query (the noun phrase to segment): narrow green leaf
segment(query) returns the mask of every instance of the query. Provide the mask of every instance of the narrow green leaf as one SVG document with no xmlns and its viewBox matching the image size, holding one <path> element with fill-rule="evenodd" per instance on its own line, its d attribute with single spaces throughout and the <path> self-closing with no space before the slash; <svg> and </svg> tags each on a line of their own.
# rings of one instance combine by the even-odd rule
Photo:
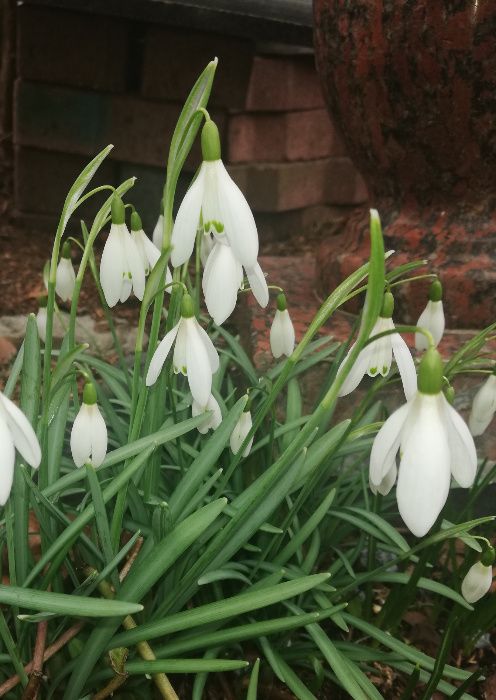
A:
<svg viewBox="0 0 496 700">
<path fill-rule="evenodd" d="M 257 658 L 254 664 L 250 677 L 247 693 L 246 700 L 257 700 L 257 694 L 258 682 L 260 663 L 260 658 Z"/>
<path fill-rule="evenodd" d="M 213 622 L 235 616 L 271 605 L 296 596 L 317 586 L 328 579 L 329 575 L 324 573 L 303 577 L 276 585 L 241 594 L 171 615 L 161 620 L 156 620 L 143 624 L 132 630 L 124 632 L 116 636 L 111 642 L 116 646 L 129 646 L 140 642 Z"/>
<path fill-rule="evenodd" d="M 108 617 L 123 616 L 139 612 L 143 609 L 142 605 L 127 602 L 120 600 L 108 600 L 91 598 L 10 586 L 0 584 L 0 603 L 31 609 L 83 617 Z"/>
</svg>

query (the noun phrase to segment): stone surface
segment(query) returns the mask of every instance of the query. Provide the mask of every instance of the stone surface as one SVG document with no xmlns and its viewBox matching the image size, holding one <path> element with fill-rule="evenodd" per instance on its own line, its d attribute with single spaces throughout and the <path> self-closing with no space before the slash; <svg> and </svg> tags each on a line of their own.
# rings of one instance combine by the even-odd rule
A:
<svg viewBox="0 0 496 700">
<path fill-rule="evenodd" d="M 249 87 L 246 102 L 246 109 L 254 111 L 285 111 L 302 110 L 322 108 L 324 104 L 321 89 L 315 68 L 313 56 L 309 55 L 297 55 L 295 56 L 255 56 L 251 73 Z"/>
<path fill-rule="evenodd" d="M 262 163 L 234 165 L 228 167 L 229 172 L 247 198 L 255 212 L 275 212 L 291 210 L 321 204 L 347 205 L 361 203 L 366 197 L 366 192 L 362 181 L 348 158 L 329 158 L 316 160 L 287 163 Z"/>
<path fill-rule="evenodd" d="M 126 70 L 128 55 L 128 42 L 129 24 L 118 19 L 102 16 L 95 19 L 92 15 L 30 6 L 26 4 L 20 4 L 18 8 L 18 45 L 17 50 L 18 74 L 25 79 L 45 82 L 53 84 L 68 85 L 108 91 L 124 91 L 126 84 Z"/>
<path fill-rule="evenodd" d="M 496 208 L 493 200 L 496 183 L 496 142 L 494 134 L 496 75 L 496 9 L 492 3 L 454 3 L 447 0 L 435 3 L 425 0 L 410 3 L 394 0 L 386 5 L 369 0 L 315 0 L 316 56 L 330 110 L 351 156 L 367 183 L 373 204 L 383 216 L 388 246 L 418 257 L 427 257 L 445 282 L 453 286 L 453 303 L 448 306 L 448 323 L 466 328 L 493 322 L 496 299 Z M 335 253 L 345 244 L 351 258 L 350 267 L 366 253 L 367 211 L 351 220 L 340 248 L 334 248 L 334 242 L 321 250 L 322 274 L 327 286 L 334 286 L 346 267 L 329 265 Z"/>
<path fill-rule="evenodd" d="M 147 97 L 175 101 L 184 101 L 196 80 L 208 63 L 216 57 L 220 60 L 209 105 L 233 108 L 242 108 L 245 103 L 254 50 L 251 43 L 238 38 L 149 25 L 146 30 L 142 79 L 142 93 Z"/>
<path fill-rule="evenodd" d="M 261 161 L 294 161 L 346 155 L 342 142 L 332 125 L 326 110 L 314 109 L 314 110 L 280 113 L 246 113 L 230 116 L 228 123 L 228 140 L 227 160 L 231 163 Z"/>
<path fill-rule="evenodd" d="M 8 338 L 0 336 L 0 364 L 5 364 L 9 362 L 17 353 L 17 349 L 15 345 Z"/>
<path fill-rule="evenodd" d="M 105 322 L 96 321 L 90 316 L 79 316 L 76 325 L 76 342 L 81 343 L 89 343 L 89 353 L 100 355 L 104 353 L 114 352 L 114 345 L 112 336 Z M 27 319 L 25 315 L 0 316 L 0 337 L 8 338 L 11 343 L 19 344 L 24 338 Z M 117 335 L 122 345 L 124 352 L 130 354 L 134 353 L 137 329 L 121 319 L 114 318 Z M 65 334 L 69 318 L 69 314 L 65 312 L 60 312 L 54 318 L 54 336 L 55 340 L 61 340 Z"/>
</svg>

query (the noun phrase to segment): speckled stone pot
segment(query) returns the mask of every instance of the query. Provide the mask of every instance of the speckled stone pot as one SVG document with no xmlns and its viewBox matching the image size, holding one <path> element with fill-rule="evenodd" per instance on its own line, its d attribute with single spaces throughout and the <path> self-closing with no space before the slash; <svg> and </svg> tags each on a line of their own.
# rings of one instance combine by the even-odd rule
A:
<svg viewBox="0 0 496 700">
<path fill-rule="evenodd" d="M 396 250 L 399 261 L 428 257 L 430 268 L 438 272 L 444 284 L 448 322 L 453 327 L 477 327 L 496 321 L 496 4 L 493 0 L 314 0 L 316 60 L 331 115 L 370 191 L 370 205 L 380 209 L 388 247 Z M 320 280 L 323 290 L 331 289 L 368 256 L 368 215 L 365 208 L 352 216 L 339 239 L 325 240 L 319 252 Z M 414 320 L 426 301 L 422 290 L 403 287 L 401 308 L 403 320 Z"/>
</svg>

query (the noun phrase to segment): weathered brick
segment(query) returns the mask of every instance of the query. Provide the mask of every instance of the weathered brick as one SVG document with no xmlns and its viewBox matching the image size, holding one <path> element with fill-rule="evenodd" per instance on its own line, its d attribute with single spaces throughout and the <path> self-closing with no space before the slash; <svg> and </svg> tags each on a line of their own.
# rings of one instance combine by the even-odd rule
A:
<svg viewBox="0 0 496 700">
<path fill-rule="evenodd" d="M 229 166 L 229 171 L 255 211 L 274 212 L 296 209 L 321 204 L 354 205 L 364 201 L 367 197 L 365 186 L 350 159 L 342 157 L 290 163 L 265 163 Z"/>
<path fill-rule="evenodd" d="M 17 210 L 29 213 L 50 214 L 59 214 L 61 210 L 70 187 L 89 160 L 80 156 L 28 148 L 16 147 L 14 168 L 15 176 L 15 205 Z M 92 180 L 92 186 L 97 186 L 103 184 L 115 184 L 115 165 L 110 161 L 106 160 L 102 164 Z M 83 204 L 78 211 L 78 220 L 95 213 L 102 203 L 102 197 L 95 196 Z"/>
<path fill-rule="evenodd" d="M 145 97 L 184 101 L 199 75 L 206 66 L 216 55 L 219 59 L 219 67 L 216 75 L 210 100 L 210 105 L 241 109 L 245 104 L 251 68 L 253 52 L 251 43 L 240 39 L 206 33 L 200 33 L 163 27 L 149 27 L 146 35 L 143 68 L 142 90 Z"/>
<path fill-rule="evenodd" d="M 126 80 L 126 67 L 128 59 L 128 38 L 130 27 L 125 21 L 98 15 L 43 8 L 21 4 L 18 8 L 18 74 L 26 79 L 110 91 L 124 91 Z"/>
<path fill-rule="evenodd" d="M 231 115 L 228 121 L 228 162 L 233 163 L 244 162 L 309 160 L 331 156 L 345 156 L 344 146 L 331 122 L 327 111 L 322 109 L 282 113 L 247 113 Z"/>
<path fill-rule="evenodd" d="M 287 111 L 323 108 L 324 102 L 318 77 L 315 68 L 313 56 L 307 55 L 295 56 L 258 56 L 254 58 L 246 104 L 247 110 L 260 111 Z"/>
<path fill-rule="evenodd" d="M 124 161 L 165 168 L 170 141 L 181 109 L 181 104 L 156 102 L 133 96 L 104 94 L 17 80 L 16 86 L 14 139 L 16 144 L 91 156 L 111 142 L 115 146 L 109 157 Z M 201 159 L 200 147 L 198 138 L 184 166 L 190 170 L 195 170 Z M 223 113 L 213 111 L 212 115 L 216 119 L 222 136 L 224 131 L 225 117 Z"/>
</svg>

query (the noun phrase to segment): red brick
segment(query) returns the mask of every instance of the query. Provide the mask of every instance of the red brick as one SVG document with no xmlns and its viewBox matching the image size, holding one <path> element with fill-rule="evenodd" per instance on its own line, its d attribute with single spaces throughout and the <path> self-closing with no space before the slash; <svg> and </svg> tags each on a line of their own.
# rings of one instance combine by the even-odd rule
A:
<svg viewBox="0 0 496 700">
<path fill-rule="evenodd" d="M 210 101 L 210 105 L 241 109 L 245 104 L 253 55 L 251 43 L 241 39 L 167 28 L 154 28 L 150 27 L 147 32 L 144 55 L 142 90 L 145 97 L 164 99 L 174 101 L 184 101 L 199 75 L 206 66 L 216 55 L 219 59 L 219 64 L 214 82 Z"/>
<path fill-rule="evenodd" d="M 262 212 L 276 212 L 296 209 L 321 204 L 352 205 L 365 201 L 367 193 L 363 182 L 349 158 L 329 158 L 316 160 L 290 163 L 265 163 L 229 166 L 229 170 L 233 178 L 244 193 L 253 209 Z"/>
<path fill-rule="evenodd" d="M 79 156 L 27 148 L 16 147 L 15 152 L 14 172 L 15 176 L 15 205 L 17 210 L 29 213 L 52 214 L 60 213 L 67 194 L 75 179 L 90 160 Z M 97 186 L 103 184 L 115 184 L 115 165 L 106 159 L 102 164 L 92 180 L 92 186 Z M 96 196 L 78 208 L 78 219 L 96 212 L 103 201 L 101 197 Z"/>
<path fill-rule="evenodd" d="M 98 93 L 23 81 L 16 83 L 14 140 L 16 144 L 91 156 L 111 142 L 115 145 L 110 157 L 118 160 L 165 168 L 170 141 L 181 109 L 181 104 L 155 102 L 136 97 Z M 198 166 L 201 156 L 198 138 L 186 162 L 186 167 L 193 171 Z M 218 124 L 222 136 L 224 130 L 225 118 L 223 113 L 213 111 L 212 115 Z"/>
<path fill-rule="evenodd" d="M 123 21 L 103 16 L 33 7 L 21 4 L 18 9 L 18 74 L 27 79 L 52 83 L 110 91 L 122 91 L 125 87 L 125 74 L 127 62 L 129 25 Z"/>
<path fill-rule="evenodd" d="M 15 345 L 7 338 L 0 336 L 0 364 L 6 364 L 10 362 L 17 353 L 17 349 Z"/>
<path fill-rule="evenodd" d="M 296 56 L 256 56 L 253 65 L 246 104 L 247 110 L 260 111 L 287 111 L 323 108 L 324 102 L 318 77 L 316 71 L 313 56 L 305 55 Z"/>
<path fill-rule="evenodd" d="M 228 162 L 233 163 L 244 162 L 309 160 L 331 156 L 345 156 L 344 146 L 332 124 L 326 109 L 311 110 L 285 113 L 253 113 L 233 115 L 228 120 Z"/>
</svg>

